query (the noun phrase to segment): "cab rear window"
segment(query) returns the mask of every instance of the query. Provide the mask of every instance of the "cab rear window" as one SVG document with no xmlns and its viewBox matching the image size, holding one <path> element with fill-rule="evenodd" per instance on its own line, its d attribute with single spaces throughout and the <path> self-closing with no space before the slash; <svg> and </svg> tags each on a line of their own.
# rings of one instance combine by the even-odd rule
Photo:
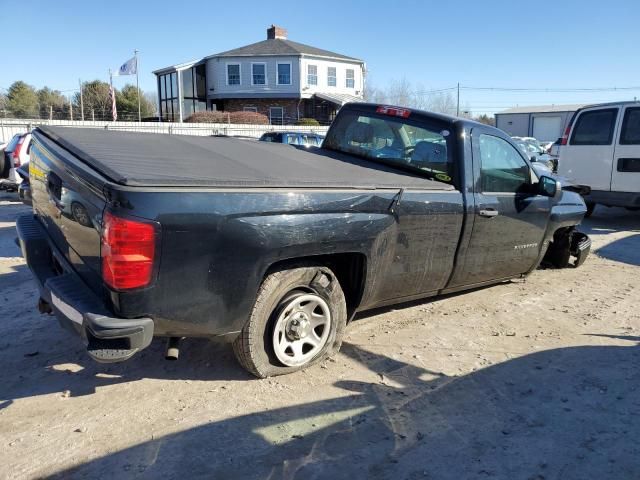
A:
<svg viewBox="0 0 640 480">
<path fill-rule="evenodd" d="M 447 183 L 452 183 L 453 171 L 452 157 L 448 146 L 450 131 L 439 129 L 432 129 L 417 125 L 397 116 L 384 116 L 370 115 L 354 112 L 338 115 L 322 147 L 363 157 L 375 161 L 423 173 L 430 178 Z"/>
</svg>

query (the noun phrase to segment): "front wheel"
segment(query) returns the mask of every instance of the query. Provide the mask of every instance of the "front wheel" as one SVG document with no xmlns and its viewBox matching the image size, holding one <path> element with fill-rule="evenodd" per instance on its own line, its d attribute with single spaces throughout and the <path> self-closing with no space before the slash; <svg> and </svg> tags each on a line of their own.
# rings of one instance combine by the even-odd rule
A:
<svg viewBox="0 0 640 480">
<path fill-rule="evenodd" d="M 235 355 L 242 366 L 255 376 L 262 378 L 285 374 L 306 368 L 337 352 L 341 345 L 347 318 L 345 298 L 341 287 L 334 273 L 324 266 L 302 266 L 275 271 L 267 276 L 260 287 L 250 318 L 233 345 Z"/>
</svg>

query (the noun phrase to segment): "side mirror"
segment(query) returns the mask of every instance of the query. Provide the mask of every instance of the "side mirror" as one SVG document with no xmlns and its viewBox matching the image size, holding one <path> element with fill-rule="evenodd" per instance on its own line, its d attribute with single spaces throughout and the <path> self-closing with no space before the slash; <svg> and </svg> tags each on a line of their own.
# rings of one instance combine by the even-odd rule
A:
<svg viewBox="0 0 640 480">
<path fill-rule="evenodd" d="M 553 178 L 548 176 L 543 175 L 539 178 L 538 189 L 539 194 L 547 197 L 554 198 L 560 198 L 562 191 L 560 182 Z"/>
</svg>

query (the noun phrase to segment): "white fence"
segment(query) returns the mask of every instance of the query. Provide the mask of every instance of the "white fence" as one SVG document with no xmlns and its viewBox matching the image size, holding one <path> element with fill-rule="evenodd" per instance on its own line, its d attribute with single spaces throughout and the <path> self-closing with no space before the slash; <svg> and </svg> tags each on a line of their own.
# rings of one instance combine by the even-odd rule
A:
<svg viewBox="0 0 640 480">
<path fill-rule="evenodd" d="M 314 133 L 325 135 L 328 130 L 327 126 L 266 125 L 238 124 L 182 123 L 140 122 L 73 121 L 63 120 L 30 120 L 0 119 L 0 140 L 8 141 L 15 133 L 23 133 L 41 125 L 87 128 L 98 128 L 119 131 L 128 131 L 167 134 L 206 136 L 218 135 L 252 137 L 257 138 L 267 131 L 293 131 Z"/>
</svg>

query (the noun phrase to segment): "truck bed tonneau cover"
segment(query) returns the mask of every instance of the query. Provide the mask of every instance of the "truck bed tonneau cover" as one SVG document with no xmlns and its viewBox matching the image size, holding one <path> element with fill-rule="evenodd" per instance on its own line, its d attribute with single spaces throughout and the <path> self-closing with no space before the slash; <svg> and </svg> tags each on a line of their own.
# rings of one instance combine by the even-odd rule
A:
<svg viewBox="0 0 640 480">
<path fill-rule="evenodd" d="M 453 190 L 451 186 L 355 157 L 321 149 L 313 149 L 239 139 L 110 131 L 98 129 L 43 126 L 35 130 L 47 137 L 114 182 L 128 186 L 207 187 L 275 187 L 386 188 L 412 188 L 434 190 Z"/>
</svg>

